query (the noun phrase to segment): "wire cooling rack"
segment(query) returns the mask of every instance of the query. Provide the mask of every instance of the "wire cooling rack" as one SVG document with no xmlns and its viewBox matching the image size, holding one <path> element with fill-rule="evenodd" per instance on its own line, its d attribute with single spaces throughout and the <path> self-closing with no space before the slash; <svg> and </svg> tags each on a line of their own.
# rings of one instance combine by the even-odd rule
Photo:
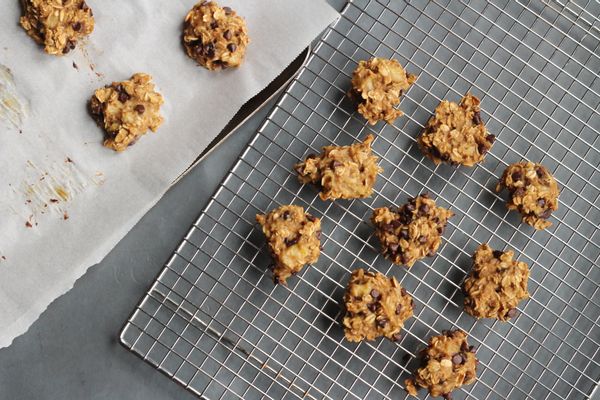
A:
<svg viewBox="0 0 600 400">
<path fill-rule="evenodd" d="M 125 325 L 121 338 L 124 345 L 192 392 L 209 399 L 308 398 L 359 399 L 404 398 L 403 382 L 415 365 L 415 354 L 431 335 L 456 327 L 467 331 L 480 359 L 477 382 L 456 392 L 454 397 L 480 399 L 590 399 L 600 379 L 600 230 L 600 138 L 600 4 L 595 1 L 448 1 L 355 0 L 347 4 L 340 20 L 327 31 L 300 75 L 295 79 Z M 357 344 L 343 340 L 340 304 L 350 271 L 365 266 L 397 277 L 415 299 L 415 316 L 406 323 L 404 339 L 398 343 L 382 340 Z M 392 265 L 379 254 L 369 218 L 374 207 L 400 204 L 426 190 L 442 205 L 455 211 L 438 254 L 408 269 Z M 414 139 L 441 99 L 458 100 L 468 90 L 481 98 L 484 119 L 497 140 L 484 163 L 473 168 L 436 167 L 419 153 Z M 498 249 L 510 248 L 531 267 L 530 299 L 520 305 L 520 315 L 510 323 L 475 319 L 462 312 L 461 284 L 471 265 L 471 255 L 481 241 Z M 328 202 L 320 201 L 314 188 L 300 185 L 291 169 L 298 160 L 328 144 L 346 145 L 365 137 L 370 132 L 376 133 L 374 147 L 384 169 L 371 199 Z M 322 219 L 324 250 L 318 262 L 289 280 L 289 287 L 273 285 L 264 238 L 255 223 L 255 215 L 287 202 L 301 205 Z M 401 108 L 406 114 L 391 125 L 367 126 L 345 95 L 357 61 L 375 56 L 396 58 L 419 79 L 402 99 Z M 503 197 L 492 190 L 507 164 L 526 159 L 545 164 L 561 186 L 560 209 L 552 215 L 553 227 L 540 233 L 520 222 L 517 214 L 506 210 Z"/>
</svg>

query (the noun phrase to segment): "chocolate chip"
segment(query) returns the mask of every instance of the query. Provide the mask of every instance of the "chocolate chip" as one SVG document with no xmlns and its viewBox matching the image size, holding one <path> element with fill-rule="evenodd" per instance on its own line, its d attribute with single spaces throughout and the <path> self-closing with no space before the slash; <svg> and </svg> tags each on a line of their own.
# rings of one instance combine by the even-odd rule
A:
<svg viewBox="0 0 600 400">
<path fill-rule="evenodd" d="M 419 212 L 422 214 L 427 214 L 429 210 L 429 206 L 426 204 L 421 204 L 419 208 Z"/>
<path fill-rule="evenodd" d="M 488 151 L 488 148 L 483 144 L 479 144 L 478 147 L 478 151 L 481 155 L 485 155 Z"/>
<path fill-rule="evenodd" d="M 226 15 L 230 15 L 232 13 L 232 9 L 229 7 L 223 7 L 223 11 L 224 11 Z"/>
<path fill-rule="evenodd" d="M 392 335 L 392 340 L 395 342 L 397 342 L 401 340 L 402 339 L 402 335 L 400 333 L 396 333 Z"/>
<path fill-rule="evenodd" d="M 218 26 L 218 22 L 216 21 L 212 21 L 210 25 L 211 29 L 216 29 Z"/>
<path fill-rule="evenodd" d="M 317 230 L 319 231 L 316 231 L 315 235 L 318 240 L 321 240 L 322 231 L 321 230 Z"/>
<path fill-rule="evenodd" d="M 342 163 L 337 160 L 333 160 L 331 164 L 331 168 L 334 169 L 343 165 Z"/>
<path fill-rule="evenodd" d="M 230 43 L 227 45 L 227 50 L 228 48 L 229 52 L 235 52 L 237 48 L 236 44 Z"/>
<path fill-rule="evenodd" d="M 372 289 L 370 293 L 370 294 L 375 300 L 379 299 L 381 294 L 380 293 L 378 290 L 374 289 Z"/>
<path fill-rule="evenodd" d="M 491 144 L 493 144 L 495 142 L 496 138 L 496 136 L 492 134 L 488 134 L 490 135 L 486 136 L 486 140 Z"/>
<path fill-rule="evenodd" d="M 123 103 L 129 100 L 130 99 L 130 95 L 126 92 L 124 91 L 120 91 L 118 95 L 118 100 Z"/>
<path fill-rule="evenodd" d="M 452 400 L 452 398 L 453 398 L 451 393 L 450 392 L 448 393 L 442 394 L 442 397 L 446 400 Z"/>
<path fill-rule="evenodd" d="M 298 243 L 301 237 L 297 236 L 291 239 L 285 239 L 285 244 L 289 247 L 290 247 Z"/>
<path fill-rule="evenodd" d="M 392 253 L 396 253 L 398 249 L 399 245 L 395 243 L 393 243 L 388 246 L 389 248 Z"/>
<path fill-rule="evenodd" d="M 213 43 L 207 43 L 204 47 L 203 51 L 206 56 L 210 58 L 214 57 L 215 53 L 215 48 Z"/>
<path fill-rule="evenodd" d="M 473 116 L 473 123 L 477 125 L 481 124 L 482 122 L 481 118 L 480 111 L 476 111 Z"/>
<path fill-rule="evenodd" d="M 493 256 L 498 259 L 500 259 L 500 257 L 504 254 L 503 252 L 498 250 L 494 250 L 493 252 Z"/>
<path fill-rule="evenodd" d="M 378 327 L 383 328 L 386 326 L 389 321 L 386 318 L 376 319 L 376 323 Z"/>
<path fill-rule="evenodd" d="M 389 224 L 385 224 L 381 225 L 381 229 L 385 231 L 390 233 L 394 233 L 394 227 L 391 223 Z"/>
<path fill-rule="evenodd" d="M 461 354 L 457 353 L 452 358 L 452 360 L 453 364 L 458 365 L 462 364 L 463 362 L 463 356 L 462 358 Z"/>
<path fill-rule="evenodd" d="M 395 219 L 397 220 L 392 220 L 390 223 L 394 229 L 398 228 L 402 226 L 402 224 L 399 220 Z"/>
<path fill-rule="evenodd" d="M 431 250 L 427 253 L 427 257 L 433 257 L 435 254 L 436 253 L 432 250 Z"/>
<path fill-rule="evenodd" d="M 422 236 L 419 236 L 418 240 L 420 244 L 425 244 L 427 241 L 427 237 L 424 235 L 420 235 Z"/>
<path fill-rule="evenodd" d="M 521 187 L 519 187 L 513 192 L 513 196 L 522 197 L 525 193 L 525 189 Z"/>
<path fill-rule="evenodd" d="M 134 109 L 138 114 L 143 114 L 145 112 L 145 108 L 144 105 L 140 104 L 139 104 L 135 106 Z"/>
<path fill-rule="evenodd" d="M 102 104 L 98 99 L 97 97 L 93 96 L 90 101 L 90 111 L 93 115 L 100 116 L 101 116 L 103 112 L 102 108 Z"/>
<path fill-rule="evenodd" d="M 371 303 L 367 305 L 367 307 L 371 312 L 375 313 L 377 309 L 377 303 Z"/>
<path fill-rule="evenodd" d="M 290 214 L 289 210 L 287 210 L 282 214 L 282 218 L 285 220 L 288 220 L 290 216 Z"/>
<path fill-rule="evenodd" d="M 81 9 L 85 11 L 87 11 L 89 8 L 85 2 L 85 1 L 81 3 L 80 8 Z"/>
<path fill-rule="evenodd" d="M 232 37 L 231 31 L 230 30 L 226 30 L 223 34 L 223 36 L 226 40 L 230 40 Z"/>
<path fill-rule="evenodd" d="M 301 165 L 296 165 L 294 168 L 296 172 L 300 175 L 303 175 L 304 171 L 303 166 Z"/>
<path fill-rule="evenodd" d="M 401 229 L 399 233 L 400 238 L 407 240 L 408 240 L 410 236 L 409 233 L 408 229 Z"/>
<path fill-rule="evenodd" d="M 438 226 L 437 229 L 437 231 L 440 235 L 444 233 L 445 227 L 443 226 Z"/>
<path fill-rule="evenodd" d="M 546 204 L 546 203 L 545 199 L 541 198 L 540 197 L 537 201 L 538 206 L 543 208 Z"/>
<path fill-rule="evenodd" d="M 545 177 L 546 173 L 543 167 L 542 168 L 541 166 L 536 168 L 536 173 L 539 178 Z"/>
<path fill-rule="evenodd" d="M 307 220 L 311 222 L 315 222 L 317 220 L 316 217 L 313 216 L 309 214 L 307 214 L 306 217 Z"/>
<path fill-rule="evenodd" d="M 410 257 L 408 255 L 404 254 L 402 254 L 401 259 L 401 263 L 406 265 L 410 261 Z"/>
<path fill-rule="evenodd" d="M 552 210 L 550 209 L 546 209 L 539 217 L 543 219 L 547 219 L 551 216 L 552 212 Z"/>
<path fill-rule="evenodd" d="M 402 309 L 402 305 L 400 304 L 399 304 L 396 306 L 395 313 L 397 315 L 401 314 Z"/>
<path fill-rule="evenodd" d="M 274 284 L 278 284 L 280 283 L 279 278 L 279 276 L 277 275 L 273 275 L 273 280 Z"/>
<path fill-rule="evenodd" d="M 76 22 L 72 24 L 72 26 L 73 30 L 78 31 L 80 31 L 82 27 L 82 24 L 80 22 Z"/>
<path fill-rule="evenodd" d="M 427 199 L 431 196 L 428 195 L 430 194 L 426 192 L 421 194 L 420 193 L 420 197 Z"/>
<path fill-rule="evenodd" d="M 407 292 L 405 288 L 401 288 L 401 294 L 402 296 L 406 296 L 407 294 Z"/>
<path fill-rule="evenodd" d="M 476 351 L 475 346 L 472 345 L 468 347 L 468 351 L 472 353 L 475 353 Z"/>
<path fill-rule="evenodd" d="M 518 312 L 516 308 L 511 308 L 506 314 L 508 318 L 514 318 L 517 314 Z"/>
<path fill-rule="evenodd" d="M 513 182 L 514 181 L 520 181 L 522 179 L 522 175 L 521 171 L 516 171 L 511 174 Z"/>
<path fill-rule="evenodd" d="M 405 205 L 405 213 L 408 212 L 412 213 L 415 209 L 415 204 L 413 203 L 409 203 Z"/>
</svg>

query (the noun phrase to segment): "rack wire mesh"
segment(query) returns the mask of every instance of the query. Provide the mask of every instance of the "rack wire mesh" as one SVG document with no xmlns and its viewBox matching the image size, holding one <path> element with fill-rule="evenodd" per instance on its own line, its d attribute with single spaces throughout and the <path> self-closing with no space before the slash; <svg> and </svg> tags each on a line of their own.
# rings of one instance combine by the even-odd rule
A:
<svg viewBox="0 0 600 400">
<path fill-rule="evenodd" d="M 403 382 L 415 365 L 415 354 L 428 337 L 450 327 L 464 329 L 478 348 L 478 381 L 456 393 L 456 397 L 480 399 L 590 399 L 600 380 L 600 263 L 600 150 L 600 3 L 593 1 L 494 0 L 489 2 L 454 0 L 410 1 L 386 0 L 357 0 L 347 3 L 340 19 L 327 30 L 301 74 L 294 80 L 125 325 L 120 338 L 124 345 L 192 392 L 209 399 L 300 398 L 368 399 L 404 397 Z M 341 301 L 350 271 L 363 266 L 396 276 L 415 299 L 415 316 L 405 326 L 405 336 L 399 344 L 384 340 L 354 344 L 343 340 Z M 392 265 L 379 254 L 369 219 L 373 207 L 401 204 L 408 198 L 426 190 L 442 205 L 456 211 L 437 256 L 416 264 L 409 270 Z M 470 267 L 470 256 L 480 242 L 488 242 L 495 248 L 511 248 L 531 267 L 530 299 L 521 305 L 521 314 L 510 323 L 475 319 L 462 312 L 461 283 Z M 469 90 L 481 98 L 484 119 L 497 140 L 483 164 L 473 168 L 436 166 L 421 156 L 414 139 L 441 99 L 457 100 Z M 362 138 L 369 132 L 377 133 L 373 147 L 384 169 L 371 199 L 329 202 L 320 201 L 314 188 L 300 185 L 290 167 L 301 158 L 331 143 L 346 145 Z M 306 267 L 288 286 L 273 285 L 264 240 L 255 223 L 255 215 L 285 203 L 300 204 L 322 219 L 324 251 L 316 265 Z M 407 114 L 392 125 L 367 126 L 345 95 L 356 62 L 375 56 L 396 58 L 419 79 L 402 99 L 401 108 Z M 560 208 L 553 216 L 554 227 L 538 232 L 520 222 L 517 214 L 506 210 L 503 197 L 492 190 L 506 165 L 525 159 L 545 164 L 561 185 Z"/>
</svg>

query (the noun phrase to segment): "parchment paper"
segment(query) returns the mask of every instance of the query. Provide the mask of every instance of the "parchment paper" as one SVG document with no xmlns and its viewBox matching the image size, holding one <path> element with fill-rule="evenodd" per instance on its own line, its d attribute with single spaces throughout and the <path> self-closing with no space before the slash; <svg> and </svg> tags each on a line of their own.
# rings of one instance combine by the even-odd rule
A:
<svg viewBox="0 0 600 400">
<path fill-rule="evenodd" d="M 276 77 L 338 14 L 322 0 L 227 0 L 227 4 L 247 19 L 251 40 L 246 60 L 240 69 L 214 73 L 197 66 L 185 54 L 180 44 L 181 24 L 186 13 L 194 4 L 195 0 L 88 0 L 95 14 L 96 28 L 85 44 L 67 56 L 58 58 L 45 54 L 17 24 L 21 11 L 18 0 L 2 0 L 0 16 L 0 238 L 0 348 L 9 345 L 15 337 L 25 332 L 50 302 L 67 291 L 89 266 L 98 263 L 163 194 L 174 179 L 188 167 L 244 103 Z M 128 79 L 135 72 L 149 72 L 166 100 L 162 110 L 165 121 L 157 133 L 149 133 L 120 155 L 101 146 L 103 134 L 87 113 L 86 103 L 95 89 L 114 80 Z"/>
</svg>

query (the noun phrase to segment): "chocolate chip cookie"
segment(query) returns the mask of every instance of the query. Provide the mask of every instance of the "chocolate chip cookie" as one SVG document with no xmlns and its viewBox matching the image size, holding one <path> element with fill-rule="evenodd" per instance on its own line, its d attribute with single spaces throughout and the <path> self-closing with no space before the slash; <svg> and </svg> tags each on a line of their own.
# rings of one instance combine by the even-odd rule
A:
<svg viewBox="0 0 600 400">
<path fill-rule="evenodd" d="M 353 73 L 352 82 L 352 89 L 349 93 L 350 98 L 358 102 L 358 112 L 372 125 L 381 120 L 391 124 L 398 117 L 404 113 L 395 108 L 400 102 L 400 97 L 416 80 L 416 76 L 406 72 L 398 60 L 378 58 L 373 58 L 367 61 L 361 61 Z"/>
<path fill-rule="evenodd" d="M 488 133 L 480 113 L 480 100 L 468 92 L 458 104 L 447 100 L 442 100 L 435 110 L 435 114 L 430 118 L 418 139 L 418 143 L 424 155 L 431 159 L 436 165 L 445 162 L 455 165 L 473 166 L 477 163 L 482 162 L 487 152 L 491 149 L 495 136 Z"/>
<path fill-rule="evenodd" d="M 487 244 L 481 244 L 473 256 L 473 267 L 464 284 L 465 297 L 464 302 L 465 311 L 476 318 L 493 318 L 505 321 L 517 315 L 517 306 L 520 301 L 529 297 L 527 286 L 529 275 L 529 270 L 526 263 L 513 260 L 514 254 L 511 250 L 505 252 L 494 250 Z"/>
<path fill-rule="evenodd" d="M 555 179 L 552 175 L 543 165 L 530 162 L 520 162 L 508 166 L 501 177 L 500 181 L 496 187 L 496 191 L 500 192 L 503 188 L 507 188 L 509 192 L 509 198 L 507 202 L 507 208 L 511 210 L 517 210 L 522 216 L 522 221 L 539 230 L 545 229 L 553 224 L 548 219 L 554 211 L 558 209 L 558 202 L 559 190 L 558 185 Z"/>
<path fill-rule="evenodd" d="M 221 7 L 215 2 L 202 1 L 194 6 L 188 13 L 185 18 L 183 32 L 183 44 L 189 57 L 193 59 L 200 65 L 210 70 L 224 69 L 238 66 L 243 62 L 249 39 L 245 20 L 229 7 Z"/>
<path fill-rule="evenodd" d="M 377 165 L 378 158 L 372 154 L 371 147 L 373 136 L 369 134 L 363 142 L 347 146 L 327 146 L 323 148 L 323 153 L 318 156 L 309 155 L 304 162 L 295 165 L 294 169 L 298 172 L 300 183 L 313 183 L 321 189 L 320 196 L 323 200 L 332 199 L 348 199 L 369 197 L 372 193 L 378 173 L 384 170 Z"/>
<path fill-rule="evenodd" d="M 155 91 L 151 76 L 144 73 L 136 73 L 128 80 L 113 83 L 97 90 L 91 98 L 89 105 L 91 114 L 97 122 L 106 132 L 104 146 L 117 151 L 122 151 L 136 142 L 147 130 L 156 131 L 163 121 L 159 111 L 164 101 L 162 95 Z"/>
<path fill-rule="evenodd" d="M 267 215 L 257 214 L 256 221 L 262 226 L 262 230 L 266 237 L 270 253 L 274 262 L 272 269 L 275 283 L 286 284 L 287 278 L 298 273 L 305 265 L 315 263 L 320 255 L 320 247 L 321 229 L 320 220 L 305 212 L 302 207 L 293 205 L 285 205 L 271 211 Z"/>
<path fill-rule="evenodd" d="M 94 20 L 92 11 L 84 0 L 22 0 L 23 10 L 23 15 L 20 19 L 20 23 L 30 37 L 43 46 L 46 53 L 53 55 L 63 55 L 75 48 L 78 41 L 92 32 L 94 28 Z"/>
<path fill-rule="evenodd" d="M 418 260 L 435 254 L 441 243 L 441 237 L 446 227 L 448 218 L 454 215 L 452 211 L 436 206 L 435 202 L 425 193 L 410 200 L 395 211 L 386 207 L 375 209 L 371 219 L 376 228 L 375 233 L 380 242 L 383 255 L 396 264 L 403 264 L 410 267 Z"/>
<path fill-rule="evenodd" d="M 474 347 L 467 344 L 467 334 L 461 330 L 453 331 L 444 331 L 441 335 L 430 338 L 428 347 L 422 350 L 419 355 L 420 356 L 421 366 L 416 370 L 411 378 L 405 380 L 406 391 L 413 396 L 417 396 L 417 387 L 426 388 L 432 397 L 442 396 L 446 399 L 452 399 L 451 392 L 464 385 L 472 384 L 476 379 L 476 373 L 478 361 L 476 357 Z"/>
<path fill-rule="evenodd" d="M 344 298 L 346 312 L 343 322 L 346 340 L 353 342 L 358 342 L 362 340 L 373 340 L 383 335 L 393 341 L 399 341 L 402 337 L 400 332 L 406 320 L 413 316 L 413 299 L 393 276 L 389 278 L 380 273 L 366 271 L 362 269 L 353 270 Z"/>
</svg>

